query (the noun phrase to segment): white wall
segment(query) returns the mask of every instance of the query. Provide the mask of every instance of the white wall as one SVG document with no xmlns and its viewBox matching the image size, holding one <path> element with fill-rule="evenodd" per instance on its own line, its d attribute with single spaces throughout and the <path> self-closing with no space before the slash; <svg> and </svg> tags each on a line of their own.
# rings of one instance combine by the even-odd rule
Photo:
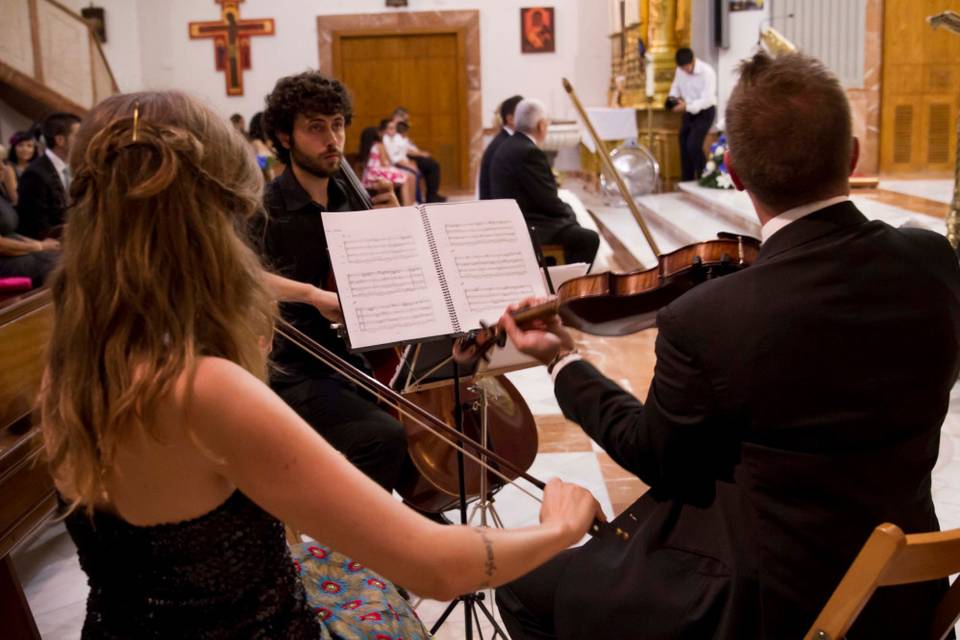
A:
<svg viewBox="0 0 960 640">
<path fill-rule="evenodd" d="M 769 24 L 770 9 L 768 1 L 762 10 L 730 12 L 730 47 L 726 49 L 720 49 L 717 60 L 718 92 L 718 107 L 717 126 L 722 128 L 727 101 L 739 77 L 735 70 L 743 59 L 751 57 L 757 50 L 760 28 Z"/>
<path fill-rule="evenodd" d="M 188 39 L 188 22 L 219 19 L 219 4 L 194 0 L 136 0 L 139 17 L 139 51 L 130 46 L 130 56 L 139 55 L 142 69 L 141 85 L 128 87 L 124 90 L 178 88 L 204 97 L 225 116 L 237 111 L 248 117 L 262 108 L 264 98 L 279 77 L 318 66 L 317 15 L 352 13 L 376 13 L 397 10 L 385 9 L 383 0 L 282 0 L 248 0 L 241 5 L 241 17 L 273 17 L 277 35 L 251 38 L 252 69 L 244 73 L 245 96 L 226 97 L 223 73 L 215 70 L 212 41 Z M 605 103 L 610 65 L 608 12 L 600 0 L 555 0 L 557 52 L 552 54 L 520 54 L 519 7 L 534 4 L 526 0 L 410 0 L 408 11 L 479 9 L 480 14 L 483 126 L 492 124 L 492 113 L 502 99 L 517 93 L 541 98 L 556 117 L 573 118 L 573 110 L 559 80 L 565 75 L 574 83 L 583 102 L 592 105 Z"/>
<path fill-rule="evenodd" d="M 142 85 L 141 56 L 139 38 L 139 18 L 138 3 L 134 0 L 96 0 L 95 5 L 105 9 L 107 42 L 101 45 L 121 92 L 137 91 Z M 90 0 L 60 0 L 61 3 L 77 13 L 83 8 L 91 4 Z M 155 54 L 162 56 L 162 51 Z"/>
</svg>

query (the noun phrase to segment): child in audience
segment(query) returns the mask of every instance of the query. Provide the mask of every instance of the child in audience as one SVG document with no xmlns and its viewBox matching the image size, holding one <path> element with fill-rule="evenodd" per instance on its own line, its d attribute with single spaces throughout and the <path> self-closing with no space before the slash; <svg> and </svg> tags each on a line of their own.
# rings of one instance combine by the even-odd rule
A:
<svg viewBox="0 0 960 640">
<path fill-rule="evenodd" d="M 369 186 L 381 179 L 390 180 L 399 190 L 399 198 L 402 205 L 409 206 L 416 203 L 416 180 L 414 176 L 391 165 L 383 147 L 381 135 L 377 128 L 367 127 L 361 133 L 358 162 L 363 168 L 363 174 L 362 179 L 364 186 Z"/>
</svg>

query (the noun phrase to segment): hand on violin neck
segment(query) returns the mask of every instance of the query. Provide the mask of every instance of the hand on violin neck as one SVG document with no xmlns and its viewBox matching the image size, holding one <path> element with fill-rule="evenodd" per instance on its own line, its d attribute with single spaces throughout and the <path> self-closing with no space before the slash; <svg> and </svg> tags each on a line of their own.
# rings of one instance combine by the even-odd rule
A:
<svg viewBox="0 0 960 640">
<path fill-rule="evenodd" d="M 562 324 L 559 317 L 554 315 L 544 319 L 534 319 L 524 323 L 522 327 L 518 325 L 513 316 L 514 313 L 525 308 L 543 303 L 548 299 L 529 298 L 509 307 L 499 321 L 501 326 L 517 349 L 547 365 L 562 351 L 572 351 L 575 347 L 572 336 Z"/>
<path fill-rule="evenodd" d="M 321 289 L 317 287 L 313 287 L 308 297 L 307 302 L 313 306 L 328 320 L 333 323 L 339 323 L 343 321 L 338 295 L 334 292 Z"/>
<path fill-rule="evenodd" d="M 390 208 L 399 207 L 400 205 L 395 193 L 393 183 L 387 180 L 381 178 L 370 187 L 371 195 L 371 200 L 375 208 Z"/>
</svg>

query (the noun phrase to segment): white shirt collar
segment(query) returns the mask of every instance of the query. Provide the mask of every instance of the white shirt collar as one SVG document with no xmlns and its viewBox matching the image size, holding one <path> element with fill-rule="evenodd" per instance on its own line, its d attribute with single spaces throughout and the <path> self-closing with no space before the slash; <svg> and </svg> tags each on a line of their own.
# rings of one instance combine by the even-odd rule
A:
<svg viewBox="0 0 960 640">
<path fill-rule="evenodd" d="M 49 148 L 45 148 L 45 155 L 50 159 L 54 166 L 58 174 L 62 177 L 63 171 L 67 168 L 67 164 L 55 153 Z"/>
<path fill-rule="evenodd" d="M 773 235 L 787 226 L 791 223 L 825 208 L 850 200 L 849 195 L 843 195 L 811 203 L 787 210 L 768 221 L 761 228 L 761 238 L 762 242 L 766 242 Z"/>
<path fill-rule="evenodd" d="M 515 132 L 515 130 L 505 125 L 504 124 L 502 128 L 508 133 L 508 135 L 512 136 Z"/>
</svg>

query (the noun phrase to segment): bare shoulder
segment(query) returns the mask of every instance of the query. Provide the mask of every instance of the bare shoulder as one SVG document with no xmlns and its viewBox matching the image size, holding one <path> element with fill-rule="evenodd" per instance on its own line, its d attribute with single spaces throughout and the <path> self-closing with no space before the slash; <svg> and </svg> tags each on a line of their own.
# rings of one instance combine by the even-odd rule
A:
<svg viewBox="0 0 960 640">
<path fill-rule="evenodd" d="M 249 424 L 260 424 L 268 416 L 286 407 L 265 383 L 239 365 L 229 360 L 217 357 L 203 357 L 198 360 L 192 380 L 184 374 L 178 382 L 174 400 L 184 412 L 192 429 L 199 435 L 208 434 L 213 435 L 224 430 L 235 431 Z"/>
</svg>

